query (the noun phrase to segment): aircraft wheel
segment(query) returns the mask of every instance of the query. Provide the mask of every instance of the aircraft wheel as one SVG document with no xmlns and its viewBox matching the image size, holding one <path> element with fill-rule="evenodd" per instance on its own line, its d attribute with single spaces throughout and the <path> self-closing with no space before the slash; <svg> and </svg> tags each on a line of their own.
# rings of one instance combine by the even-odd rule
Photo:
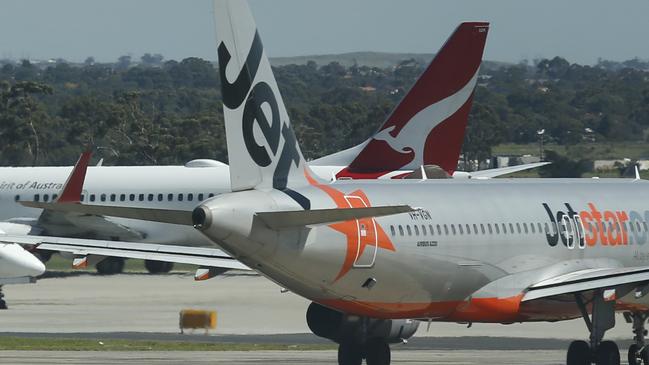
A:
<svg viewBox="0 0 649 365">
<path fill-rule="evenodd" d="M 152 260 L 145 260 L 145 267 L 149 273 L 153 274 L 166 273 L 170 272 L 173 268 L 173 263 L 169 262 L 158 261 Z"/>
<path fill-rule="evenodd" d="M 587 342 L 579 340 L 580 341 L 574 341 L 570 344 L 567 355 L 567 359 L 566 361 L 567 365 L 587 365 L 591 364 L 590 359 L 590 347 Z"/>
<path fill-rule="evenodd" d="M 616 343 L 612 341 L 603 341 L 597 349 L 596 354 L 596 365 L 620 365 L 620 356 L 618 347 Z"/>
<path fill-rule="evenodd" d="M 102 275 L 109 275 L 118 274 L 122 272 L 124 268 L 124 259 L 115 257 L 108 257 L 96 264 L 96 268 L 98 273 Z"/>
<path fill-rule="evenodd" d="M 358 345 L 346 343 L 340 343 L 338 350 L 338 365 L 361 365 L 363 360 L 362 349 Z"/>
<path fill-rule="evenodd" d="M 366 361 L 367 365 L 389 365 L 391 361 L 391 354 L 389 345 L 383 340 L 377 339 L 369 342 L 366 347 Z"/>
<path fill-rule="evenodd" d="M 638 348 L 636 344 L 631 344 L 628 350 L 628 361 L 629 365 L 641 365 L 641 363 L 638 358 L 638 354 L 637 352 Z"/>
<path fill-rule="evenodd" d="M 5 300 L 1 299 L 0 300 L 0 310 L 4 310 L 8 309 L 8 307 Z"/>
<path fill-rule="evenodd" d="M 649 348 L 645 346 L 641 351 L 640 356 L 640 357 L 642 360 L 642 364 L 647 365 L 649 365 Z M 640 364 L 640 362 L 637 363 Z"/>
</svg>

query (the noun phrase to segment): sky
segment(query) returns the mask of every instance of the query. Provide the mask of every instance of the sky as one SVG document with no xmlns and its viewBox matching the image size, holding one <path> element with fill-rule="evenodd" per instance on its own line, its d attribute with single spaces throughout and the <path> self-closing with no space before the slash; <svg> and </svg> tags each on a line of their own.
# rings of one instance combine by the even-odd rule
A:
<svg viewBox="0 0 649 365">
<path fill-rule="evenodd" d="M 535 0 L 249 0 L 267 52 L 273 57 L 339 53 L 361 51 L 435 53 L 460 21 L 488 21 L 492 23 L 484 59 L 495 61 L 515 62 L 560 56 L 579 64 L 595 64 L 599 58 L 621 61 L 637 57 L 649 60 L 649 0 Z M 0 0 L 0 58 L 29 59 L 63 58 L 72 61 L 82 61 L 90 55 L 103 62 L 116 60 L 120 55 L 130 55 L 137 59 L 144 53 L 161 53 L 167 60 L 197 57 L 216 60 L 212 0 Z"/>
</svg>

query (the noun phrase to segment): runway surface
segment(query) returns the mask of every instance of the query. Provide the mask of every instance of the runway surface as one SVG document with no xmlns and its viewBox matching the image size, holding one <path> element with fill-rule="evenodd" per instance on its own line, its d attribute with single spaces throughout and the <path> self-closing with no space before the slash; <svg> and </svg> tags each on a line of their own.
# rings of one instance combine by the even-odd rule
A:
<svg viewBox="0 0 649 365">
<path fill-rule="evenodd" d="M 225 275 L 202 282 L 194 282 L 192 273 L 176 273 L 165 275 L 127 274 L 104 276 L 85 274 L 44 279 L 32 285 L 8 285 L 3 288 L 10 310 L 0 312 L 0 332 L 63 333 L 126 332 L 178 333 L 178 318 L 180 310 L 188 308 L 216 310 L 218 314 L 218 322 L 215 334 L 273 334 L 310 333 L 304 318 L 309 301 L 291 293 L 280 293 L 280 287 L 264 278 L 251 274 Z M 422 324 L 416 336 L 438 337 L 477 336 L 565 339 L 585 338 L 587 334 L 583 320 L 575 320 L 557 323 L 542 323 L 502 325 L 498 324 L 474 324 L 468 329 L 466 324 L 440 323 Z M 607 334 L 608 338 L 631 339 L 631 330 L 622 317 L 618 315 L 616 327 Z"/>
</svg>

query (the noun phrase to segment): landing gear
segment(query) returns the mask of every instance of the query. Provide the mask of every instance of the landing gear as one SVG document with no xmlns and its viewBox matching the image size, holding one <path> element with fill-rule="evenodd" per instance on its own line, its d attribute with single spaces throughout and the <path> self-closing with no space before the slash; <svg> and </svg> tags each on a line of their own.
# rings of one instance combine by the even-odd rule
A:
<svg viewBox="0 0 649 365">
<path fill-rule="evenodd" d="M 618 346 L 612 341 L 602 341 L 606 331 L 614 327 L 615 323 L 615 300 L 605 300 L 603 291 L 599 290 L 594 293 L 590 303 L 585 303 L 582 294 L 575 294 L 575 299 L 583 318 L 590 333 L 590 339 L 589 343 L 582 341 L 575 341 L 571 343 L 567 355 L 567 365 L 588 365 L 592 364 L 601 365 L 620 365 L 620 356 Z M 591 304 L 592 308 L 592 315 L 589 316 L 587 309 L 587 304 Z"/>
<path fill-rule="evenodd" d="M 628 312 L 623 314 L 628 323 L 632 323 L 632 325 L 634 336 L 634 344 L 631 345 L 628 351 L 628 359 L 629 365 L 649 365 L 649 347 L 646 346 L 645 341 L 645 336 L 647 335 L 647 331 L 645 328 L 645 324 L 649 315 L 647 312 Z"/>
<path fill-rule="evenodd" d="M 389 344 L 385 341 L 381 339 L 374 339 L 368 341 L 366 345 L 362 345 L 344 342 L 339 345 L 338 352 L 338 361 L 339 365 L 361 365 L 364 358 L 367 365 L 389 365 L 391 361 L 391 354 Z"/>
<path fill-rule="evenodd" d="M 338 365 L 361 365 L 363 360 L 363 354 L 362 347 L 354 344 L 348 343 L 340 343 L 338 350 Z"/>
<path fill-rule="evenodd" d="M 4 310 L 8 309 L 8 307 L 5 300 L 4 299 L 4 294 L 2 291 L 2 286 L 0 286 L 0 310 Z"/>
<path fill-rule="evenodd" d="M 149 260 L 145 260 L 145 267 L 149 273 L 154 274 L 165 273 L 169 273 L 173 268 L 173 263 L 169 262 Z"/>
<path fill-rule="evenodd" d="M 379 339 L 369 341 L 366 347 L 366 361 L 367 365 L 389 365 L 391 360 L 391 354 L 389 345 L 384 340 Z"/>
<path fill-rule="evenodd" d="M 96 264 L 97 272 L 102 275 L 109 275 L 118 274 L 122 272 L 124 268 L 124 259 L 115 257 L 108 257 Z"/>
</svg>

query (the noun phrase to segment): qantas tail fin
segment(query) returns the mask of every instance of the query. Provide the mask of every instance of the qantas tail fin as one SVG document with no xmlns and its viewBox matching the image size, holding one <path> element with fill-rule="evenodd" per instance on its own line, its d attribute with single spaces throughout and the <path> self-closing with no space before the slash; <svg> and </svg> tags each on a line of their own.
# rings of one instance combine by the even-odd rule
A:
<svg viewBox="0 0 649 365">
<path fill-rule="evenodd" d="M 438 165 L 451 175 L 455 171 L 463 140 L 483 52 L 489 27 L 489 23 L 479 22 L 461 23 L 410 90 L 389 116 L 377 133 L 360 145 L 312 162 L 318 165 L 335 165 L 349 166 L 337 174 L 338 177 L 375 178 L 395 170 L 414 170 L 423 165 Z"/>
<path fill-rule="evenodd" d="M 238 191 L 256 188 L 275 188 L 289 193 L 288 185 L 305 184 L 305 171 L 308 167 L 300 150 L 269 62 L 247 2 L 239 0 L 215 0 L 214 5 L 218 50 L 219 70 L 221 79 L 223 103 L 232 190 Z"/>
</svg>

